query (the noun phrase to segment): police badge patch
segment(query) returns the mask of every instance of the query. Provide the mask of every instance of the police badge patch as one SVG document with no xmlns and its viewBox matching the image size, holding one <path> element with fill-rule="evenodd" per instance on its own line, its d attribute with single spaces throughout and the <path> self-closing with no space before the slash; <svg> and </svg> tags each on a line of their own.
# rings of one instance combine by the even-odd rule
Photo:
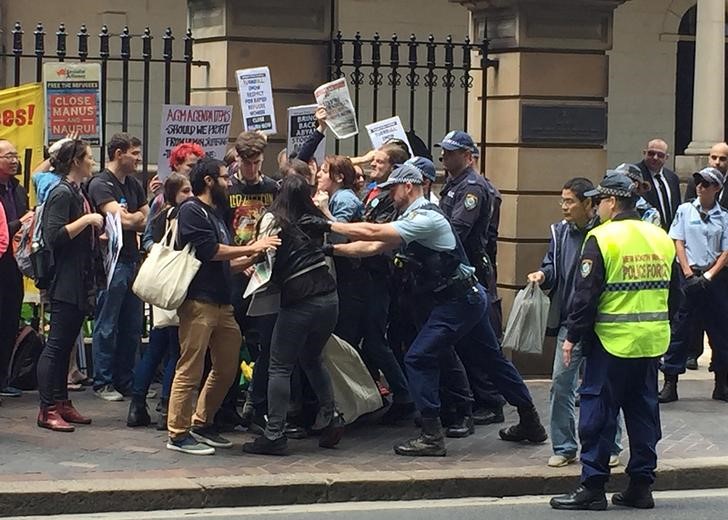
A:
<svg viewBox="0 0 728 520">
<path fill-rule="evenodd" d="M 477 205 L 478 201 L 478 196 L 472 193 L 468 193 L 465 198 L 464 201 L 464 205 L 465 209 L 469 211 L 475 209 Z"/>
<path fill-rule="evenodd" d="M 589 276 L 592 270 L 592 264 L 593 264 L 592 260 L 588 259 L 583 259 L 580 268 L 580 272 L 583 279 Z"/>
</svg>

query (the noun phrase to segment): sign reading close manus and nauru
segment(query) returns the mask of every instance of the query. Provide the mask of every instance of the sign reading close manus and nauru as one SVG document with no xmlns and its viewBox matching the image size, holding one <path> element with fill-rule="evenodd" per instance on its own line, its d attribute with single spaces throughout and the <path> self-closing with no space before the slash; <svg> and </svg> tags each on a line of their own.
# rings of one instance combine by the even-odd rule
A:
<svg viewBox="0 0 728 520">
<path fill-rule="evenodd" d="M 170 174 L 169 158 L 172 148 L 183 142 L 192 142 L 201 145 L 208 157 L 222 160 L 225 154 L 232 118 L 232 106 L 199 106 L 177 105 L 163 105 L 161 119 L 160 146 L 158 161 L 158 174 L 160 179 L 164 179 Z"/>
<path fill-rule="evenodd" d="M 48 145 L 63 138 L 70 133 L 77 132 L 79 138 L 93 145 L 100 145 L 101 98 L 100 91 L 100 63 L 80 63 L 76 64 L 53 62 L 43 64 L 43 80 L 46 109 L 46 125 L 45 140 Z"/>
</svg>

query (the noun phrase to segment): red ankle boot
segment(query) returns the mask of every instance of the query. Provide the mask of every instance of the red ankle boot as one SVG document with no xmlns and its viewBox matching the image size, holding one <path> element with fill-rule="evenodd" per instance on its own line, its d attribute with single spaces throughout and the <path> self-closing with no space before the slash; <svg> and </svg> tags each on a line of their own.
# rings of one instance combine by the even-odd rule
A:
<svg viewBox="0 0 728 520">
<path fill-rule="evenodd" d="M 56 401 L 56 407 L 62 417 L 66 422 L 86 425 L 92 422 L 91 418 L 85 417 L 78 412 L 73 405 L 71 400 Z"/>
<path fill-rule="evenodd" d="M 76 429 L 66 422 L 55 405 L 49 406 L 45 405 L 41 405 L 37 421 L 38 426 L 55 431 L 64 432 L 72 432 Z"/>
</svg>

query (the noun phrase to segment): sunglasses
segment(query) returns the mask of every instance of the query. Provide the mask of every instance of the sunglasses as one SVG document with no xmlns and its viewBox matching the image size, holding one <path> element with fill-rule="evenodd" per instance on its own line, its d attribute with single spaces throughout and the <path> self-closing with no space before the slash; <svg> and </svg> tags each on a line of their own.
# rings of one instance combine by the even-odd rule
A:
<svg viewBox="0 0 728 520">
<path fill-rule="evenodd" d="M 660 159 L 664 159 L 668 156 L 665 152 L 653 150 L 647 150 L 646 153 L 647 156 L 652 158 L 655 157 Z"/>
<path fill-rule="evenodd" d="M 718 186 L 718 184 L 716 183 L 711 182 L 704 179 L 698 182 L 697 185 L 706 188 L 713 186 Z"/>
</svg>

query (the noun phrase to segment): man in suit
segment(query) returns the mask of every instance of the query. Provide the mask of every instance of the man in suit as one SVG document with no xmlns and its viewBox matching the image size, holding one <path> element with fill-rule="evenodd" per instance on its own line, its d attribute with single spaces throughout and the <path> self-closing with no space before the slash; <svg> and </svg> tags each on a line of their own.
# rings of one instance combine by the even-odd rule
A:
<svg viewBox="0 0 728 520">
<path fill-rule="evenodd" d="M 675 173 L 664 166 L 666 161 L 669 157 L 667 143 L 660 139 L 652 139 L 643 151 L 644 159 L 636 164 L 640 168 L 644 180 L 651 185 L 652 189 L 643 194 L 643 198 L 659 212 L 663 229 L 668 231 L 681 201 L 679 179 Z"/>
<path fill-rule="evenodd" d="M 724 143 L 716 143 L 711 149 L 708 156 L 707 166 L 718 169 L 722 173 L 725 179 L 728 168 L 728 144 Z M 686 202 L 696 198 L 696 189 L 693 177 L 691 176 L 687 185 L 684 199 Z M 719 204 L 725 209 L 728 209 L 728 189 L 723 188 L 719 194 L 718 199 Z"/>
</svg>

